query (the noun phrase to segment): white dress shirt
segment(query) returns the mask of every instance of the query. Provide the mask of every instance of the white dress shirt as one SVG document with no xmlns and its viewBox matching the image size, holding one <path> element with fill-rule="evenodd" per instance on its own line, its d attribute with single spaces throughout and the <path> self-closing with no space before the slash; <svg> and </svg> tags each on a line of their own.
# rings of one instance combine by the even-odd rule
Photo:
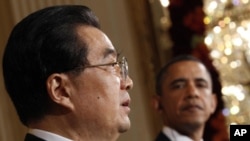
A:
<svg viewBox="0 0 250 141">
<path fill-rule="evenodd" d="M 182 135 L 175 130 L 169 127 L 165 126 L 164 126 L 162 130 L 163 133 L 167 136 L 168 136 L 168 138 L 172 141 L 193 141 L 190 137 Z M 203 141 L 203 139 L 199 140 L 202 141 Z"/>
<path fill-rule="evenodd" d="M 67 138 L 61 136 L 50 132 L 38 129 L 29 129 L 28 133 L 29 133 L 38 137 L 47 141 L 74 141 Z"/>
</svg>

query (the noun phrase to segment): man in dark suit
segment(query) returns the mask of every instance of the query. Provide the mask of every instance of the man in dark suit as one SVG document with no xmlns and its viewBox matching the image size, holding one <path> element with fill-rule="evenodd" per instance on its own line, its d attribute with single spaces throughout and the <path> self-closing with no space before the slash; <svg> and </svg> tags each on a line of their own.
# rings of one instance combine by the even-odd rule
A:
<svg viewBox="0 0 250 141">
<path fill-rule="evenodd" d="M 130 98 L 128 90 L 132 88 L 133 83 L 128 74 L 128 65 L 125 57 L 119 58 L 118 54 L 111 41 L 101 29 L 97 18 L 88 7 L 80 5 L 65 5 L 48 7 L 37 11 L 29 15 L 16 25 L 11 33 L 6 47 L 4 52 L 3 63 L 3 71 L 5 86 L 8 93 L 13 102 L 22 123 L 29 128 L 25 141 L 95 141 L 116 141 L 120 134 L 126 132 L 130 127 L 130 120 L 128 116 L 130 112 Z"/>
<path fill-rule="evenodd" d="M 212 92 L 212 86 L 211 77 L 207 69 L 204 64 L 202 64 L 200 60 L 191 56 L 179 56 L 169 61 L 161 70 L 157 77 L 156 88 L 157 94 L 155 98 L 155 108 L 158 110 L 162 117 L 164 125 L 162 130 L 159 134 L 155 141 L 202 141 L 205 124 L 211 115 L 215 110 L 217 104 L 216 101 L 216 96 Z"/>
</svg>

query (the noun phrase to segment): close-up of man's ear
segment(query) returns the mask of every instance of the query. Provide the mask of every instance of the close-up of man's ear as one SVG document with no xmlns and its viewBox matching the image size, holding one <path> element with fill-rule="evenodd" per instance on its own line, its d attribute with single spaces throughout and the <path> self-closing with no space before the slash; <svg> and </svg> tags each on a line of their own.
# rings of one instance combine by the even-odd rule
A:
<svg viewBox="0 0 250 141">
<path fill-rule="evenodd" d="M 73 105 L 70 98 L 71 94 L 70 96 L 69 77 L 65 74 L 61 73 L 61 74 L 56 73 L 51 75 L 50 75 L 47 80 L 46 85 L 48 94 L 52 101 L 58 104 L 68 108 L 71 109 L 73 108 Z"/>
<path fill-rule="evenodd" d="M 215 111 L 217 107 L 218 103 L 218 99 L 216 94 L 214 93 L 212 93 L 212 98 L 211 102 L 212 100 L 211 104 L 212 108 L 211 114 L 213 114 Z"/>
<path fill-rule="evenodd" d="M 160 96 L 156 95 L 152 98 L 152 104 L 155 110 L 158 110 L 156 111 L 161 112 L 162 108 L 162 105 L 160 101 Z"/>
</svg>

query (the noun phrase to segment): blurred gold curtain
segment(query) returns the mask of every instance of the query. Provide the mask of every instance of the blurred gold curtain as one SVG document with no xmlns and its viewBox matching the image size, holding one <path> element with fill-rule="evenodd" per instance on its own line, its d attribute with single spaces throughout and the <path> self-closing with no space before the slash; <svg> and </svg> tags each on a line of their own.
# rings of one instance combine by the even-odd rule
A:
<svg viewBox="0 0 250 141">
<path fill-rule="evenodd" d="M 143 84 L 145 86 L 145 90 L 150 94 L 145 94 L 145 99 L 150 102 L 152 99 L 153 95 L 155 95 L 155 76 L 158 72 L 163 64 L 162 63 L 160 57 L 160 53 L 159 55 L 157 40 L 155 34 L 154 27 L 153 18 L 149 1 L 145 0 L 130 0 L 126 3 L 128 4 L 128 9 L 131 20 L 133 27 L 134 39 L 137 40 L 137 47 L 136 49 L 138 58 L 137 59 L 141 62 L 140 67 L 144 76 L 147 76 L 142 79 L 144 79 Z M 148 108 L 146 113 L 150 113 L 150 120 L 154 121 L 154 123 L 151 130 L 151 133 L 156 137 L 158 133 L 161 129 L 162 127 L 162 123 L 161 118 L 150 103 L 150 104 L 144 106 Z"/>
<path fill-rule="evenodd" d="M 5 89 L 4 88 L 2 72 L 2 60 L 1 63 L 1 68 L 0 73 L 1 71 L 0 80 L 0 140 L 3 141 L 17 141 L 23 138 L 25 130 L 25 127 L 21 125 L 21 124 L 16 114 L 16 112 L 9 98 L 6 93 Z M 0 57 L 2 58 L 4 46 L 5 46 L 7 38 L 14 24 L 12 17 L 11 5 L 10 1 L 6 0 L 2 0 L 1 2 L 0 0 L 0 21 L 1 19 L 0 26 Z M 12 134 L 15 133 L 15 135 Z"/>
</svg>

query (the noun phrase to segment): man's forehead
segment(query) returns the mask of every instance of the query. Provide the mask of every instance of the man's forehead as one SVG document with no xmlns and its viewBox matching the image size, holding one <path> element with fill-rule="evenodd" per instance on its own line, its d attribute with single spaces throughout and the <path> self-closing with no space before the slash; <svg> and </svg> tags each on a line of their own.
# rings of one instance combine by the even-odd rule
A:
<svg viewBox="0 0 250 141">
<path fill-rule="evenodd" d="M 173 78 L 177 77 L 181 77 L 185 78 L 185 77 L 189 78 L 193 77 L 195 80 L 195 78 L 199 78 L 210 79 L 210 75 L 208 71 L 205 66 L 201 63 L 196 61 L 180 61 L 182 62 L 177 62 L 171 65 L 166 71 L 166 72 L 165 76 L 168 77 Z"/>
<path fill-rule="evenodd" d="M 118 54 L 117 53 L 115 49 L 113 48 L 105 48 L 103 52 L 104 57 L 103 55 L 104 59 L 105 58 L 109 56 L 116 57 L 117 57 Z"/>
<path fill-rule="evenodd" d="M 207 72 L 207 70 L 205 66 L 201 63 L 196 61 L 188 60 L 184 61 L 176 62 L 172 64 L 168 67 L 167 72 L 171 72 L 175 73 L 177 70 L 180 71 L 187 72 L 192 71 L 196 71 Z"/>
<path fill-rule="evenodd" d="M 117 53 L 110 40 L 106 35 L 105 33 L 104 33 L 100 30 L 94 27 L 88 26 L 80 26 L 78 29 L 78 35 L 80 39 L 81 40 L 87 44 L 88 50 L 88 54 L 89 56 L 93 56 L 97 57 L 98 56 L 102 58 L 105 58 L 109 56 L 113 56 L 116 57 L 117 55 Z"/>
</svg>

